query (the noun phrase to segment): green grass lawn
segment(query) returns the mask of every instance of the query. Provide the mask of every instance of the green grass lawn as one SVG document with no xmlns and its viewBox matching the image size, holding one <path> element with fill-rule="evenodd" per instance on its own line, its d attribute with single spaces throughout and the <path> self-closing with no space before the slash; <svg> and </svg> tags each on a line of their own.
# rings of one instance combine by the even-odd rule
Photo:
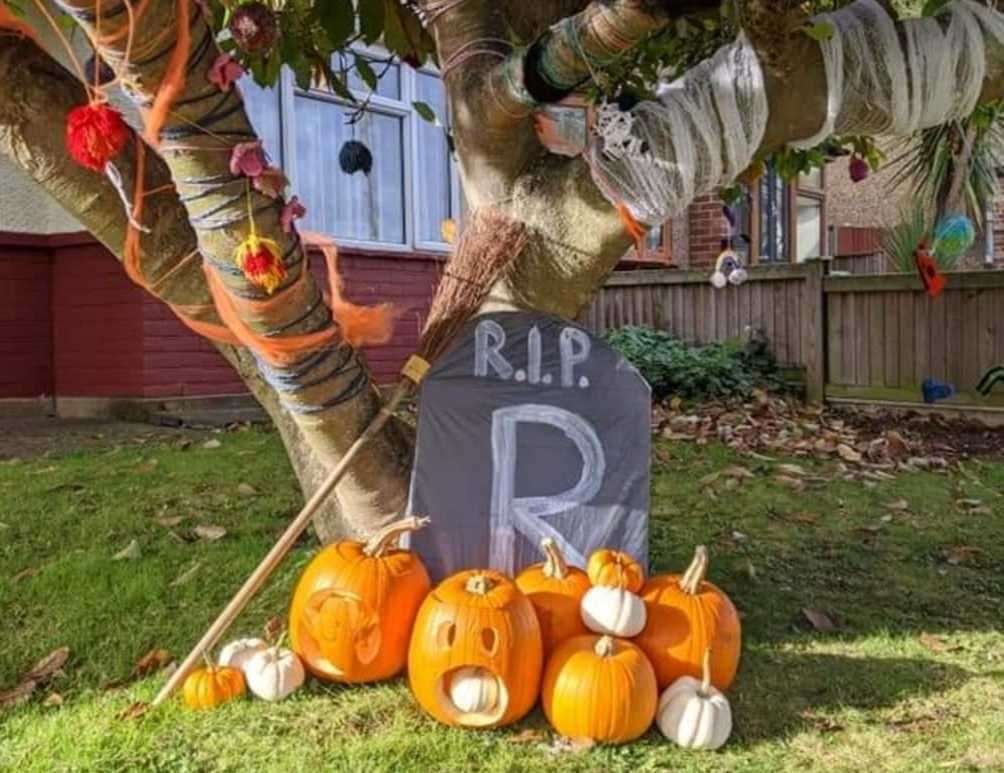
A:
<svg viewBox="0 0 1004 773">
<path fill-rule="evenodd" d="M 156 646 L 184 655 L 277 536 L 299 505 L 298 491 L 276 435 L 251 430 L 220 436 L 222 447 L 139 446 L 0 464 L 0 690 L 9 688 L 44 654 L 66 644 L 73 653 L 64 673 L 30 702 L 0 714 L 0 770 L 349 771 L 882 771 L 1004 770 L 1004 464 L 968 462 L 962 472 L 906 474 L 875 486 L 837 480 L 799 493 L 772 480 L 769 463 L 744 460 L 719 447 L 657 442 L 653 464 L 652 561 L 656 570 L 681 569 L 699 541 L 712 549 L 711 579 L 727 589 L 744 615 L 744 658 L 731 696 L 737 726 L 732 741 L 718 754 L 687 753 L 653 735 L 624 747 L 567 752 L 556 746 L 539 712 L 511 730 L 472 733 L 440 727 L 418 711 L 402 681 L 371 687 L 338 688 L 315 683 L 280 705 L 245 700 L 211 713 L 188 712 L 177 701 L 137 722 L 115 718 L 132 701 L 151 699 L 164 677 L 151 677 L 122 689 L 103 690 L 102 684 L 126 675 L 139 657 Z M 284 611 L 296 577 L 316 547 L 305 539 L 233 629 L 233 634 L 257 632 L 268 617 Z M 700 479 L 734 464 L 744 464 L 757 475 L 737 488 L 708 497 Z M 803 608 L 822 610 L 838 624 L 836 632 L 818 633 L 804 620 Z M 197 524 L 223 526 L 228 534 L 217 541 L 187 541 Z M 136 539 L 141 558 L 115 561 L 113 556 Z M 52 691 L 64 698 L 60 707 L 43 702 Z M 833 466 L 799 462 L 820 475 Z M 257 494 L 240 493 L 241 482 L 255 487 Z"/>
</svg>

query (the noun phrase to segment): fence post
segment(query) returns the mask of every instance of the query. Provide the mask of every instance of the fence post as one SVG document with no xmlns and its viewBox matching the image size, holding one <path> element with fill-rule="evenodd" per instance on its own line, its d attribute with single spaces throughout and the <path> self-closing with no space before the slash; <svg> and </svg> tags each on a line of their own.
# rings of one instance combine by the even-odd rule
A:
<svg viewBox="0 0 1004 773">
<path fill-rule="evenodd" d="M 806 367 L 806 398 L 808 402 L 823 402 L 825 395 L 826 373 L 826 324 L 824 283 L 826 261 L 823 257 L 805 261 L 807 272 L 804 295 L 807 312 L 806 323 L 803 327 L 803 349 Z"/>
</svg>

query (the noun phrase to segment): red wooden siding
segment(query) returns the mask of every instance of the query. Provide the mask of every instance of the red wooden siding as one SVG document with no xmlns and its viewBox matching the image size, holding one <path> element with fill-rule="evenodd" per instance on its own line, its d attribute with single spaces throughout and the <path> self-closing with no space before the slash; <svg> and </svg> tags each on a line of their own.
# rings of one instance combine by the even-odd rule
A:
<svg viewBox="0 0 1004 773">
<path fill-rule="evenodd" d="M 0 398 L 26 398 L 52 394 L 53 384 L 50 310 L 51 268 L 48 250 L 18 243 L 13 239 L 0 240 Z"/>
</svg>

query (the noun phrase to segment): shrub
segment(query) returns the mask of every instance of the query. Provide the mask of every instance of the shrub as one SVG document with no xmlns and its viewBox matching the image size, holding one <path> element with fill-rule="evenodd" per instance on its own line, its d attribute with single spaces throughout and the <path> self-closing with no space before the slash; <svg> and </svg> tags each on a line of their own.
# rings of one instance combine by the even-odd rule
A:
<svg viewBox="0 0 1004 773">
<path fill-rule="evenodd" d="M 754 388 L 780 389 L 783 384 L 777 365 L 762 335 L 753 335 L 747 342 L 731 341 L 700 346 L 688 346 L 668 333 L 643 327 L 630 326 L 606 332 L 605 339 L 641 372 L 652 388 L 654 398 L 659 399 L 674 395 L 689 399 L 736 396 L 748 397 Z"/>
</svg>

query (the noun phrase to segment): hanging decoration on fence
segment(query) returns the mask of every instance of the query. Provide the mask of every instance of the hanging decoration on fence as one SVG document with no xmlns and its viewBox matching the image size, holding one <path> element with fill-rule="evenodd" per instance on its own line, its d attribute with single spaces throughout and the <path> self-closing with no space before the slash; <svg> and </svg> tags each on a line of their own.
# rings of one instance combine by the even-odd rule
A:
<svg viewBox="0 0 1004 773">
<path fill-rule="evenodd" d="M 738 229 L 738 218 L 734 208 L 730 206 L 723 206 L 723 213 L 728 229 L 728 235 L 722 241 L 722 251 L 715 263 L 715 269 L 710 278 L 711 285 L 717 289 L 723 289 L 730 283 L 735 286 L 739 286 L 749 278 L 741 256 L 735 251 L 734 247 Z"/>
<path fill-rule="evenodd" d="M 598 547 L 617 547 L 644 563 L 647 556 L 650 390 L 637 371 L 606 343 L 565 320 L 536 313 L 508 312 L 482 315 L 471 321 L 426 376 L 422 388 L 416 452 L 409 507 L 412 513 L 436 513 L 432 525 L 411 538 L 435 580 L 465 567 L 487 566 L 512 574 L 538 560 L 540 540 L 550 537 L 570 562 L 579 565 Z"/>
<path fill-rule="evenodd" d="M 928 404 L 933 404 L 939 401 L 951 398 L 955 393 L 955 389 L 953 385 L 929 377 L 922 382 L 921 389 L 924 402 Z"/>
<path fill-rule="evenodd" d="M 937 263 L 929 251 L 926 243 L 922 242 L 914 252 L 914 261 L 926 292 L 932 298 L 937 297 L 943 290 L 947 282 L 946 277 L 938 271 Z"/>
</svg>

